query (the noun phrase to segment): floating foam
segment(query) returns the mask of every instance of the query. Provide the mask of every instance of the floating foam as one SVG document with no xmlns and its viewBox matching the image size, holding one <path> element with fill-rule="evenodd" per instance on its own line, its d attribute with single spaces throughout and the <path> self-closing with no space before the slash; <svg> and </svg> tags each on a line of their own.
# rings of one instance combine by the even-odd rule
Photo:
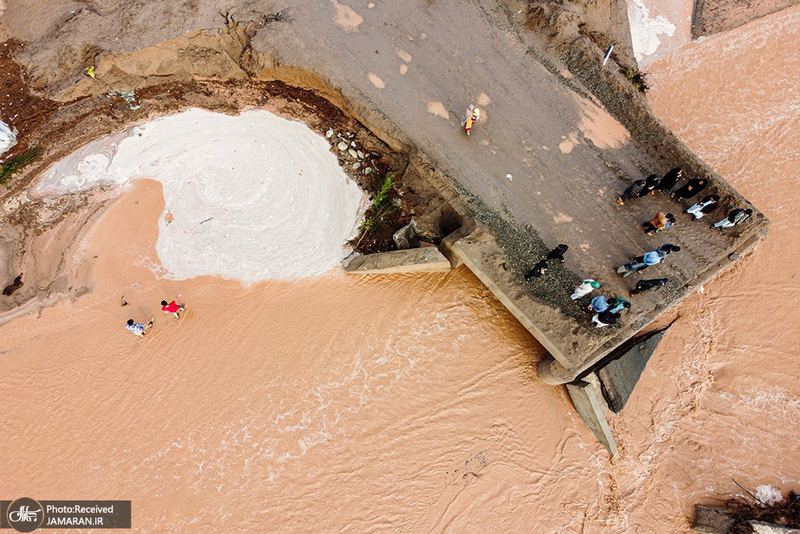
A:
<svg viewBox="0 0 800 534">
<path fill-rule="evenodd" d="M 770 485 L 759 485 L 756 489 L 756 499 L 765 505 L 772 506 L 783 501 L 784 499 L 780 489 Z"/>
<path fill-rule="evenodd" d="M 658 37 L 661 33 L 672 37 L 677 27 L 661 14 L 650 19 L 650 12 L 642 0 L 628 0 L 628 14 L 632 43 L 636 60 L 641 61 L 644 57 L 655 53 L 661 43 Z"/>
<path fill-rule="evenodd" d="M 16 144 L 17 141 L 16 132 L 11 129 L 6 123 L 0 121 L 0 156 Z"/>
<path fill-rule="evenodd" d="M 160 218 L 156 249 L 169 278 L 186 279 L 207 274 L 250 282 L 268 279 L 289 279 L 318 275 L 338 265 L 347 254 L 346 241 L 355 233 L 363 192 L 345 176 L 325 139 L 300 122 L 283 119 L 265 111 L 249 111 L 235 117 L 192 109 L 91 143 L 53 166 L 46 174 L 38 190 L 40 194 L 60 194 L 105 185 L 119 185 L 136 178 L 150 178 L 162 182 L 167 216 Z"/>
</svg>

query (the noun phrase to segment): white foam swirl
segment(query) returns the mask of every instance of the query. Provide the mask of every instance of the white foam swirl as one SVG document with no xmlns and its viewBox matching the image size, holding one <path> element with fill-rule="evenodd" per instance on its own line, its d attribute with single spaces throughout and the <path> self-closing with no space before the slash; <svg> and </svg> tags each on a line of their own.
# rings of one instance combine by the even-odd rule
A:
<svg viewBox="0 0 800 534">
<path fill-rule="evenodd" d="M 16 131 L 11 128 L 4 122 L 0 120 L 0 155 L 1 155 L 14 146 L 17 142 Z M 2 8 L 2 3 L 0 0 L 0 8 Z M 2 14 L 2 9 L 0 9 L 0 14 Z"/>
<path fill-rule="evenodd" d="M 50 194 L 86 189 L 103 184 L 121 184 L 133 178 L 151 178 L 163 183 L 166 215 L 159 221 L 158 256 L 170 278 L 183 279 L 204 275 L 214 275 L 251 282 L 267 279 L 290 279 L 320 274 L 339 264 L 348 252 L 343 246 L 353 234 L 363 193 L 343 172 L 325 140 L 300 122 L 283 119 L 265 111 L 249 111 L 235 117 L 194 109 L 139 126 L 125 133 L 94 142 L 49 169 L 38 192 Z"/>
</svg>

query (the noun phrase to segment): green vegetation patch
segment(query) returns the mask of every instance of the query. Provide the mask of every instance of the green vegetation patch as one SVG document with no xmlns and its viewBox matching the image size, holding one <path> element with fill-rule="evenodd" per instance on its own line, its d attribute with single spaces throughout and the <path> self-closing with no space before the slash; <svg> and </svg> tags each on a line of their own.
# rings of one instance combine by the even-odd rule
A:
<svg viewBox="0 0 800 534">
<path fill-rule="evenodd" d="M 387 216 L 397 209 L 395 205 L 388 200 L 392 192 L 394 184 L 394 173 L 389 173 L 383 180 L 373 198 L 373 204 L 367 211 L 360 229 L 361 237 L 358 244 L 366 237 L 370 235 L 385 224 L 387 220 Z"/>
<path fill-rule="evenodd" d="M 6 184 L 14 174 L 21 172 L 23 168 L 33 161 L 39 155 L 39 149 L 35 147 L 32 148 L 25 154 L 13 157 L 4 162 L 0 171 L 0 184 Z"/>
</svg>

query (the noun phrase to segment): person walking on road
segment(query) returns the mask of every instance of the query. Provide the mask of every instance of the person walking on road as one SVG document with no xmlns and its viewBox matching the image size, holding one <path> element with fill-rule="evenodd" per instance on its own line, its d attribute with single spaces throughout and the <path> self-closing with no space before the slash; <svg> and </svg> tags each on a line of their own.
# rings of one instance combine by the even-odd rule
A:
<svg viewBox="0 0 800 534">
<path fill-rule="evenodd" d="M 638 198 L 643 190 L 646 184 L 646 180 L 637 180 L 632 183 L 622 194 L 617 200 L 620 205 L 624 205 L 626 201 L 627 201 L 633 198 Z"/>
<path fill-rule="evenodd" d="M 644 187 L 638 197 L 644 197 L 650 194 L 654 194 L 659 185 L 660 179 L 658 175 L 652 174 L 646 178 Z"/>
<path fill-rule="evenodd" d="M 702 218 L 716 209 L 720 197 L 717 195 L 710 195 L 705 197 L 702 201 L 695 204 L 685 211 L 693 216 L 695 221 Z"/>
<path fill-rule="evenodd" d="M 541 260 L 531 269 L 524 274 L 524 277 L 527 282 L 530 282 L 532 278 L 536 277 L 540 277 L 546 272 L 548 268 L 548 264 L 545 260 Z"/>
<path fill-rule="evenodd" d="M 681 247 L 674 245 L 670 243 L 665 243 L 655 250 L 663 261 L 670 253 L 675 252 L 679 252 L 681 249 Z"/>
<path fill-rule="evenodd" d="M 678 189 L 674 192 L 674 196 L 678 198 L 682 198 L 687 199 L 693 197 L 705 188 L 707 184 L 707 180 L 701 178 L 699 179 L 693 179 L 688 181 L 685 185 Z"/>
<path fill-rule="evenodd" d="M 731 211 L 726 218 L 714 224 L 714 228 L 729 228 L 741 223 L 748 219 L 753 212 L 751 209 L 744 209 L 738 208 Z"/>
<path fill-rule="evenodd" d="M 596 324 L 596 328 L 601 328 L 610 325 L 616 324 L 618 319 L 620 318 L 620 313 L 613 313 L 608 311 L 604 311 L 596 314 L 592 317 L 592 321 Z"/>
<path fill-rule="evenodd" d="M 680 251 L 681 247 L 666 243 L 660 247 L 653 251 L 648 252 L 641 256 L 633 258 L 625 264 L 617 268 L 616 272 L 620 274 L 624 277 L 628 277 L 632 273 L 644 270 L 650 266 L 658 264 L 671 253 Z"/>
<path fill-rule="evenodd" d="M 662 212 L 657 212 L 654 218 L 642 225 L 644 230 L 647 235 L 652 235 L 654 233 L 668 228 L 675 224 L 675 219 L 672 213 L 665 214 Z"/>
<path fill-rule="evenodd" d="M 136 323 L 133 319 L 129 319 L 126 324 L 126 327 L 130 332 L 142 338 L 153 325 L 154 321 L 152 318 L 146 325 L 138 323 Z"/>
<path fill-rule="evenodd" d="M 643 255 L 632 258 L 630 261 L 621 266 L 616 269 L 616 272 L 624 277 L 628 277 L 632 273 L 644 270 L 648 267 L 660 263 L 662 259 L 657 251 L 651 251 Z"/>
<path fill-rule="evenodd" d="M 661 279 L 654 279 L 642 280 L 638 281 L 634 290 L 629 294 L 632 296 L 636 294 L 640 294 L 651 290 L 655 291 L 659 289 L 668 283 L 668 279 L 666 277 Z"/>
<path fill-rule="evenodd" d="M 683 176 L 683 170 L 679 167 L 675 167 L 666 173 L 660 181 L 656 189 L 661 191 L 665 194 L 672 196 L 672 189 L 676 186 Z"/>
<path fill-rule="evenodd" d="M 595 289 L 601 288 L 601 284 L 592 279 L 585 279 L 582 283 L 575 287 L 575 291 L 573 293 L 570 297 L 572 300 L 576 300 L 590 293 Z"/>
<path fill-rule="evenodd" d="M 180 319 L 180 314 L 185 308 L 185 304 L 177 304 L 174 300 L 168 303 L 166 300 L 161 300 L 162 309 L 165 313 L 171 313 L 177 318 L 175 319 Z"/>
<path fill-rule="evenodd" d="M 561 264 L 565 262 L 563 255 L 569 249 L 568 245 L 564 244 L 560 244 L 546 255 L 546 260 L 558 260 Z"/>
<path fill-rule="evenodd" d="M 629 310 L 631 306 L 631 302 L 625 299 L 619 297 L 615 297 L 608 300 L 608 311 L 612 313 L 621 312 Z"/>
<path fill-rule="evenodd" d="M 470 104 L 467 110 L 465 119 L 463 120 L 461 124 L 465 129 L 467 135 L 470 135 L 470 131 L 474 125 L 480 118 L 480 110 L 476 107 L 474 105 Z"/>
<path fill-rule="evenodd" d="M 608 310 L 609 306 L 607 300 L 605 296 L 597 296 L 592 299 L 590 304 L 587 308 L 591 311 L 598 312 L 602 312 Z"/>
<path fill-rule="evenodd" d="M 632 259 L 616 269 L 616 272 L 624 277 L 630 276 L 630 274 L 643 270 L 652 265 L 655 265 L 661 262 L 661 259 L 656 252 L 649 252 L 644 255 L 632 258 Z"/>
</svg>

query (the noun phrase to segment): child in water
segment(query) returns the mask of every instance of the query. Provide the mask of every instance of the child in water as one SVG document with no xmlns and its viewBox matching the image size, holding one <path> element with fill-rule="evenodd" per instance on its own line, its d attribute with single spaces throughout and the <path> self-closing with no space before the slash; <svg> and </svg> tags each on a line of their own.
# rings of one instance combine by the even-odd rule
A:
<svg viewBox="0 0 800 534">
<path fill-rule="evenodd" d="M 126 328 L 132 333 L 140 337 L 144 337 L 147 332 L 153 325 L 154 322 L 152 318 L 146 325 L 140 323 L 136 323 L 133 319 L 129 319 L 126 324 Z"/>
<path fill-rule="evenodd" d="M 167 313 L 171 313 L 178 319 L 180 319 L 180 313 L 185 309 L 185 305 L 183 304 L 178 305 L 174 300 L 168 303 L 166 300 L 162 300 L 161 303 L 162 307 L 162 311 Z"/>
</svg>

